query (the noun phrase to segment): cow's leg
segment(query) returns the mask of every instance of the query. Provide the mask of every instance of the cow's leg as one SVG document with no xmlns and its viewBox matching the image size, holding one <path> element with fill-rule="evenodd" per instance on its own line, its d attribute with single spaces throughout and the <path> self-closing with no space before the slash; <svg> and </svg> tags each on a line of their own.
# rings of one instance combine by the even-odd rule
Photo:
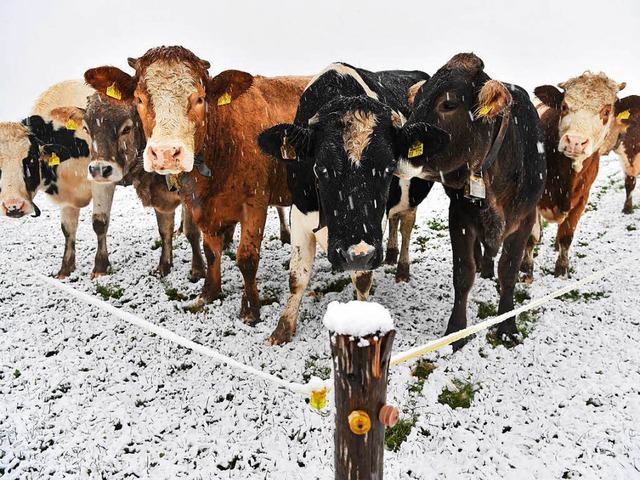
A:
<svg viewBox="0 0 640 480">
<path fill-rule="evenodd" d="M 158 228 L 161 240 L 161 253 L 159 263 L 153 273 L 158 276 L 163 277 L 169 274 L 173 266 L 172 245 L 173 233 L 175 217 L 175 210 L 167 212 L 156 209 L 155 211 Z"/>
<path fill-rule="evenodd" d="M 205 277 L 205 266 L 200 244 L 201 242 L 201 233 L 194 221 L 192 213 L 184 204 L 182 210 L 182 215 L 185 235 L 190 244 L 192 251 L 192 260 L 189 278 L 189 282 L 196 282 L 200 279 Z"/>
<path fill-rule="evenodd" d="M 400 231 L 402 236 L 402 240 L 399 261 L 397 266 L 395 278 L 396 282 L 408 282 L 410 278 L 409 251 L 412 230 L 415 224 L 417 208 L 410 208 L 400 214 L 401 218 L 401 224 Z"/>
<path fill-rule="evenodd" d="M 306 224 L 317 225 L 317 214 L 315 222 L 306 222 L 307 218 L 293 205 L 291 219 L 291 252 L 289 282 L 290 293 L 287 303 L 276 328 L 270 336 L 268 342 L 273 345 L 289 342 L 296 329 L 298 315 L 303 295 L 309 283 L 315 257 L 316 238 L 311 228 Z"/>
<path fill-rule="evenodd" d="M 286 244 L 291 244 L 291 233 L 286 217 L 285 207 L 278 206 L 276 209 L 278 213 L 279 220 L 280 226 L 280 237 L 281 243 Z"/>
<path fill-rule="evenodd" d="M 398 228 L 400 220 L 400 214 L 395 214 L 389 217 L 389 227 L 388 240 L 384 263 L 391 265 L 396 265 L 398 258 Z"/>
<path fill-rule="evenodd" d="M 530 234 L 526 244 L 525 249 L 520 267 L 520 271 L 523 272 L 520 281 L 527 283 L 533 283 L 534 255 L 535 246 L 540 242 L 542 231 L 541 215 L 536 211 L 535 220 Z"/>
<path fill-rule="evenodd" d="M 556 243 L 559 253 L 554 272 L 555 277 L 559 277 L 570 278 L 568 253 L 580 218 L 587 204 L 588 196 L 588 190 L 583 196 L 579 198 L 577 204 L 570 211 L 566 218 L 558 227 L 558 231 L 556 239 Z"/>
<path fill-rule="evenodd" d="M 110 221 L 110 214 L 116 185 L 114 183 L 100 184 L 94 183 L 92 186 L 92 197 L 93 201 L 92 222 L 93 228 L 98 240 L 98 246 L 95 258 L 94 268 L 90 278 L 93 279 L 106 274 L 110 265 L 108 254 L 106 238 Z"/>
<path fill-rule="evenodd" d="M 185 229 L 185 208 L 183 204 L 183 208 L 181 214 L 181 218 L 180 223 L 178 229 L 174 232 L 174 236 L 178 237 L 179 236 L 183 234 Z"/>
<path fill-rule="evenodd" d="M 210 303 L 218 298 L 221 292 L 221 260 L 223 239 L 223 235 L 208 235 L 203 232 L 203 242 L 205 255 L 207 262 L 207 268 L 203 290 L 199 299 L 194 306 L 197 307 Z"/>
<path fill-rule="evenodd" d="M 476 272 L 476 265 L 474 255 L 475 244 L 477 236 L 477 232 L 468 216 L 462 208 L 456 207 L 456 201 L 452 198 L 449 210 L 449 228 L 452 247 L 453 265 L 454 304 L 445 335 L 464 329 L 467 325 L 467 303 L 468 295 L 473 285 Z M 464 346 L 465 341 L 458 341 L 453 344 L 454 351 Z"/>
<path fill-rule="evenodd" d="M 77 227 L 80 209 L 70 206 L 63 206 L 60 211 L 61 215 L 61 226 L 65 239 L 65 246 L 62 265 L 56 276 L 57 279 L 63 279 L 69 276 L 76 269 L 75 260 L 75 248 Z"/>
<path fill-rule="evenodd" d="M 494 260 L 497 254 L 497 248 L 489 247 L 491 246 L 484 245 L 484 252 L 481 259 L 481 272 L 480 274 L 481 278 L 489 279 L 493 278 L 495 269 L 494 264 Z"/>
<path fill-rule="evenodd" d="M 633 213 L 632 193 L 635 188 L 636 184 L 636 176 L 631 176 L 627 174 L 625 177 L 625 183 L 626 199 L 624 204 L 623 213 L 625 214 L 629 214 Z"/>
<path fill-rule="evenodd" d="M 357 300 L 362 301 L 367 301 L 369 296 L 369 292 L 373 283 L 373 271 L 350 271 L 350 276 L 353 283 L 355 287 L 357 296 Z"/>
<path fill-rule="evenodd" d="M 223 250 L 229 250 L 233 246 L 233 242 L 235 231 L 237 224 L 238 223 L 234 223 L 234 224 L 224 231 L 223 238 Z"/>
<path fill-rule="evenodd" d="M 537 214 L 533 210 L 521 223 L 517 230 L 505 239 L 498 267 L 498 276 L 500 284 L 500 299 L 498 309 L 498 315 L 511 311 L 514 307 L 514 298 L 515 285 L 517 281 L 518 273 L 523 257 L 524 250 L 531 235 L 532 228 L 536 221 Z M 512 343 L 517 342 L 518 334 L 516 323 L 516 317 L 514 316 L 504 321 L 497 326 L 497 334 L 500 339 Z"/>
<path fill-rule="evenodd" d="M 267 211 L 267 206 L 254 206 L 246 204 L 243 207 L 243 218 L 241 224 L 241 238 L 237 253 L 237 264 L 243 276 L 244 282 L 244 291 L 241 304 L 240 317 L 242 321 L 250 325 L 260 322 L 260 302 L 256 279 L 260 256 L 260 250 L 266 221 Z"/>
</svg>

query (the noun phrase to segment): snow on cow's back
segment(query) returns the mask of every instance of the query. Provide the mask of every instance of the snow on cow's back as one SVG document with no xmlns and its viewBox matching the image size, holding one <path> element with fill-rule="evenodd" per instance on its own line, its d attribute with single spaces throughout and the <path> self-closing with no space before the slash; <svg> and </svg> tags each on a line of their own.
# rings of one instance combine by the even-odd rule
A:
<svg viewBox="0 0 640 480">
<path fill-rule="evenodd" d="M 84 80 L 78 79 L 71 79 L 54 84 L 50 87 L 37 98 L 31 111 L 30 115 L 38 115 L 47 121 L 52 120 L 51 115 L 51 111 L 59 107 L 73 107 L 86 108 L 88 97 L 92 95 L 96 92 L 93 88 L 87 85 Z"/>
</svg>

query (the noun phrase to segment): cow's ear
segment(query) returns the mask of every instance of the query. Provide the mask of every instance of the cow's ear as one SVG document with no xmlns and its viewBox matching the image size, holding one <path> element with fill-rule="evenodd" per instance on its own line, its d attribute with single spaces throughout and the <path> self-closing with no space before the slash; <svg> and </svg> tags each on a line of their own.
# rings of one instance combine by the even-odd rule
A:
<svg viewBox="0 0 640 480">
<path fill-rule="evenodd" d="M 421 80 L 409 88 L 407 98 L 408 104 L 412 107 L 420 103 L 419 93 L 423 91 L 422 87 L 426 84 L 428 80 Z"/>
<path fill-rule="evenodd" d="M 495 80 L 488 80 L 483 86 L 478 95 L 478 110 L 476 114 L 481 117 L 491 120 L 504 113 L 511 108 L 513 101 L 512 95 L 502 82 Z"/>
<path fill-rule="evenodd" d="M 86 83 L 102 94 L 107 96 L 111 100 L 116 101 L 129 102 L 133 100 L 135 88 L 137 83 L 135 78 L 115 67 L 107 66 L 103 66 L 87 70 L 84 75 Z"/>
<path fill-rule="evenodd" d="M 635 95 L 631 95 L 616 101 L 614 105 L 614 112 L 617 119 L 621 120 L 623 124 L 637 123 L 640 122 L 640 96 Z"/>
<path fill-rule="evenodd" d="M 422 122 L 408 124 L 403 126 L 399 132 L 399 140 L 398 144 L 400 149 L 399 156 L 405 158 L 411 159 L 421 157 L 426 157 L 437 153 L 446 147 L 450 141 L 450 135 L 443 130 L 430 124 Z"/>
<path fill-rule="evenodd" d="M 71 106 L 67 107 L 60 107 L 53 109 L 50 113 L 52 119 L 63 125 L 70 130 L 76 130 L 80 129 L 83 121 L 86 110 L 75 106 Z"/>
<path fill-rule="evenodd" d="M 248 73 L 236 70 L 227 70 L 212 78 L 210 77 L 207 84 L 207 101 L 222 105 L 230 103 L 244 93 L 251 87 L 254 77 Z"/>
<path fill-rule="evenodd" d="M 259 134 L 257 139 L 260 149 L 265 153 L 280 161 L 295 161 L 306 158 L 311 142 L 311 129 L 289 124 L 280 123 L 266 130 Z"/>
<path fill-rule="evenodd" d="M 534 95 L 545 105 L 553 109 L 560 110 L 560 108 L 564 98 L 564 94 L 560 90 L 554 86 L 550 85 L 544 85 L 534 88 Z"/>
<path fill-rule="evenodd" d="M 44 142 L 50 137 L 53 131 L 53 126 L 50 122 L 46 122 L 41 116 L 37 115 L 33 115 L 23 120 L 22 124 L 26 126 L 34 136 Z"/>
</svg>

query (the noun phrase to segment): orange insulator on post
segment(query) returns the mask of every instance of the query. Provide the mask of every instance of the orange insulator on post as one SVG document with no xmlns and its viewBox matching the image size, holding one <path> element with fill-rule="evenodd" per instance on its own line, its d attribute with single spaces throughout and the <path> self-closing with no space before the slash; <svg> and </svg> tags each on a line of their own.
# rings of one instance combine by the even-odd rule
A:
<svg viewBox="0 0 640 480">
<path fill-rule="evenodd" d="M 360 435 L 364 435 L 370 430 L 371 426 L 371 421 L 369 415 L 365 411 L 359 410 L 355 410 L 350 413 L 348 417 L 349 425 L 351 431 L 355 434 Z"/>
<path fill-rule="evenodd" d="M 387 427 L 392 427 L 396 425 L 399 419 L 399 412 L 397 408 L 393 406 L 389 405 L 385 405 L 381 407 L 378 418 L 380 422 Z"/>
</svg>

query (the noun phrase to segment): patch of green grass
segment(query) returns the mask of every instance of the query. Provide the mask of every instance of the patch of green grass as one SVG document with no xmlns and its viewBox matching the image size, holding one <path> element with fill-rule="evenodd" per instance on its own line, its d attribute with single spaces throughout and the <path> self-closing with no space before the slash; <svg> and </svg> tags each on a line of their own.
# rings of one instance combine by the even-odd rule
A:
<svg viewBox="0 0 640 480">
<path fill-rule="evenodd" d="M 223 254 L 233 261 L 236 261 L 236 254 L 234 251 L 230 250 L 227 250 L 223 252 Z"/>
<path fill-rule="evenodd" d="M 21 376 L 21 372 L 17 369 L 15 369 L 13 373 L 13 377 L 15 378 L 19 378 Z"/>
<path fill-rule="evenodd" d="M 594 300 L 599 300 L 603 298 L 607 298 L 608 296 L 606 292 L 602 291 L 597 291 L 593 292 L 586 292 L 582 294 L 582 297 L 588 302 Z"/>
<path fill-rule="evenodd" d="M 476 301 L 478 308 L 478 315 L 477 313 L 479 319 L 485 319 L 489 317 L 497 316 L 497 309 L 495 305 L 490 302 Z"/>
<path fill-rule="evenodd" d="M 344 277 L 339 277 L 331 281 L 324 286 L 316 290 L 316 295 L 319 294 L 324 295 L 328 293 L 333 292 L 338 293 L 343 291 L 347 286 L 351 284 L 351 279 L 349 275 Z"/>
<path fill-rule="evenodd" d="M 514 294 L 514 299 L 515 303 L 520 304 L 522 304 L 531 299 L 531 297 L 529 293 L 526 289 L 516 287 Z"/>
<path fill-rule="evenodd" d="M 437 368 L 434 364 L 429 362 L 419 361 L 411 372 L 412 376 L 416 379 L 414 383 L 409 386 L 409 391 L 416 394 L 421 394 L 426 380 L 431 373 Z"/>
<path fill-rule="evenodd" d="M 543 219 L 541 223 L 541 229 L 544 229 L 548 227 L 549 226 L 549 222 L 548 221 Z"/>
<path fill-rule="evenodd" d="M 119 299 L 123 296 L 124 292 L 124 288 L 116 287 L 110 287 L 105 285 L 97 284 L 96 283 L 95 288 L 97 294 L 101 295 L 104 300 L 109 300 L 110 298 Z"/>
<path fill-rule="evenodd" d="M 582 259 L 587 257 L 587 255 L 579 252 L 576 252 L 575 254 L 577 258 Z"/>
<path fill-rule="evenodd" d="M 559 300 L 564 301 L 576 301 L 580 300 L 581 296 L 580 292 L 579 291 L 574 289 L 574 290 L 569 291 L 568 293 L 558 297 Z"/>
<path fill-rule="evenodd" d="M 160 239 L 156 239 L 152 245 L 151 248 L 152 250 L 156 250 L 162 247 L 162 240 Z"/>
<path fill-rule="evenodd" d="M 535 317 L 539 311 L 537 309 L 520 313 L 517 318 L 516 323 L 518 330 L 522 336 L 523 340 L 527 339 L 533 331 L 533 326 L 535 322 Z"/>
<path fill-rule="evenodd" d="M 453 379 L 452 382 L 454 388 L 451 390 L 447 386 L 438 397 L 438 402 L 444 405 L 449 405 L 452 409 L 461 408 L 469 408 L 474 398 L 476 392 L 481 388 L 480 384 L 467 380 Z"/>
<path fill-rule="evenodd" d="M 432 219 L 427 222 L 427 226 L 431 229 L 437 231 L 444 231 L 448 229 L 448 225 L 445 221 L 438 219 Z"/>
<path fill-rule="evenodd" d="M 318 360 L 319 360 L 317 356 L 310 356 L 310 358 L 305 361 L 304 367 L 303 378 L 304 382 L 308 382 L 312 376 L 314 376 L 325 380 L 329 379 L 332 371 L 330 366 L 323 366 L 318 364 Z"/>
<path fill-rule="evenodd" d="M 400 449 L 401 444 L 407 439 L 417 421 L 418 417 L 416 415 L 406 418 L 401 418 L 396 425 L 385 429 L 385 445 L 387 449 L 396 452 Z"/>
<path fill-rule="evenodd" d="M 428 237 L 424 236 L 417 236 L 414 241 L 415 243 L 418 247 L 418 251 L 423 252 L 427 251 L 426 250 L 426 245 L 428 241 Z"/>
<path fill-rule="evenodd" d="M 269 305 L 279 302 L 279 296 L 281 292 L 280 289 L 267 287 L 263 289 L 263 294 L 261 298 L 260 297 L 260 302 L 262 306 Z"/>
<path fill-rule="evenodd" d="M 184 301 L 188 299 L 188 297 L 184 294 L 180 292 L 179 292 L 177 288 L 165 288 L 165 293 L 168 299 L 174 301 Z"/>
<path fill-rule="evenodd" d="M 637 227 L 633 225 L 627 225 L 626 228 L 627 231 L 636 231 L 637 229 Z"/>
</svg>

